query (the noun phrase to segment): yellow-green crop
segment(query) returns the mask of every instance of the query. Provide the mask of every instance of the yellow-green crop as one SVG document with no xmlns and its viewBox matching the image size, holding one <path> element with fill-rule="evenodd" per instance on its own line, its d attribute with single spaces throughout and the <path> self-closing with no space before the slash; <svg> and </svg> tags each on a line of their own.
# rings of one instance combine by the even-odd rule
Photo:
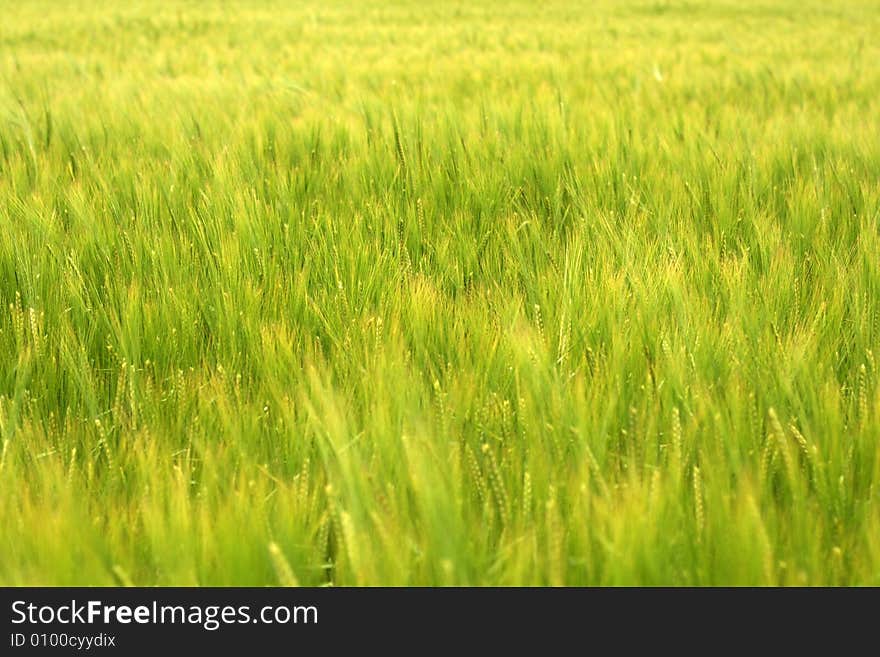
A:
<svg viewBox="0 0 880 657">
<path fill-rule="evenodd" d="M 0 584 L 532 585 L 537 584 L 880 584 L 880 7 L 872 0 L 762 0 L 238 2 L 0 1 Z"/>
</svg>

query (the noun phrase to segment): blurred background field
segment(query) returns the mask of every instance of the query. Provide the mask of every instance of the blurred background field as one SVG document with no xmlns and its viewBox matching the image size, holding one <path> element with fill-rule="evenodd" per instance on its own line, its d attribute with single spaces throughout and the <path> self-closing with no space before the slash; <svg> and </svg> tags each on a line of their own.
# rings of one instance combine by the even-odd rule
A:
<svg viewBox="0 0 880 657">
<path fill-rule="evenodd" d="M 880 584 L 880 54 L 880 5 L 862 1 L 380 2 L 0 2 L 0 585 L 555 585 Z"/>
</svg>

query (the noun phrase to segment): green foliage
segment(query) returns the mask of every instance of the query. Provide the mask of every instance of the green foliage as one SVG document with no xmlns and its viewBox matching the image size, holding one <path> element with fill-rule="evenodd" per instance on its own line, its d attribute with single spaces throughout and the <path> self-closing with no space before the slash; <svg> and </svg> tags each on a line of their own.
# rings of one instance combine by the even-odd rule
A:
<svg viewBox="0 0 880 657">
<path fill-rule="evenodd" d="M 37 2 L 3 2 L 0 44 L 0 583 L 186 585 L 880 584 L 880 370 L 880 39 L 880 12 L 874 2 L 816 0 L 567 2 Z"/>
</svg>

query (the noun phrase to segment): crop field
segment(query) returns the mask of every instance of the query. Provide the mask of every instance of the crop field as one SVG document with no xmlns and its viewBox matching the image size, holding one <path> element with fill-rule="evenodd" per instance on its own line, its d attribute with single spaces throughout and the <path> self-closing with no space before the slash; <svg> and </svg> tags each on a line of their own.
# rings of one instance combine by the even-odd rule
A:
<svg viewBox="0 0 880 657">
<path fill-rule="evenodd" d="M 85 2 L 0 0 L 0 585 L 880 585 L 880 6 L 876 1 L 764 0 L 229 2 Z"/>
</svg>

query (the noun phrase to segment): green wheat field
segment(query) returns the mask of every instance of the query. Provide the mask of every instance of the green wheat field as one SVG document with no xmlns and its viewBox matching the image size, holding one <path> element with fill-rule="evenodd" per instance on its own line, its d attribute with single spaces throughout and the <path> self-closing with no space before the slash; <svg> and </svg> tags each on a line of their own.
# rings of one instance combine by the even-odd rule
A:
<svg viewBox="0 0 880 657">
<path fill-rule="evenodd" d="M 765 0 L 230 2 L 0 1 L 0 585 L 878 585 L 880 580 L 880 7 L 875 1 Z"/>
</svg>

